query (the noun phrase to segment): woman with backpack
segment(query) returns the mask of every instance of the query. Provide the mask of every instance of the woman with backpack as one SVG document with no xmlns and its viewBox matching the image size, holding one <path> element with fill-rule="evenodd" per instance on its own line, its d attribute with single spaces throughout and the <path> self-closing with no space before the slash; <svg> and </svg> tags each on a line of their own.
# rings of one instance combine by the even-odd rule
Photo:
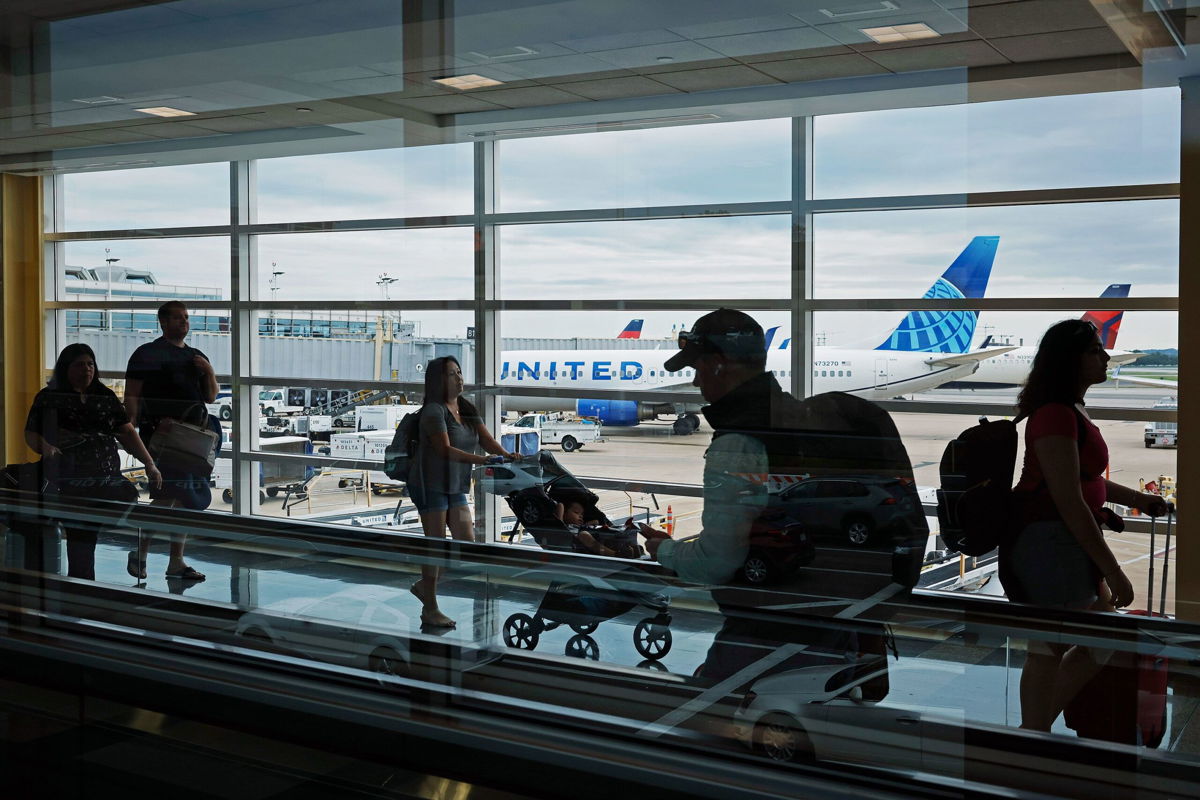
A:
<svg viewBox="0 0 1200 800">
<path fill-rule="evenodd" d="M 448 527 L 454 539 L 474 541 L 473 522 L 468 505 L 472 466 L 518 458 L 502 447 L 487 429 L 477 409 L 463 396 L 464 382 L 460 364 L 452 355 L 430 360 L 425 372 L 425 393 L 419 419 L 415 452 L 407 483 L 408 492 L 420 515 L 424 535 L 443 539 Z M 440 611 L 436 591 L 440 568 L 434 565 L 423 565 L 421 578 L 412 585 L 411 591 L 422 603 L 421 621 L 423 625 L 447 628 L 455 626 L 455 621 Z M 481 455 L 477 451 L 481 448 L 492 456 Z"/>
<path fill-rule="evenodd" d="M 1001 549 L 1000 578 L 1010 601 L 1055 608 L 1108 611 L 1130 605 L 1134 598 L 1132 584 L 1103 538 L 1099 523 L 1106 515 L 1105 502 L 1115 502 L 1157 516 L 1167 512 L 1164 499 L 1107 480 L 1108 450 L 1100 431 L 1087 415 L 1083 397 L 1092 385 L 1106 382 L 1109 357 L 1092 322 L 1075 319 L 1056 323 L 1044 334 L 1018 401 L 1020 415 L 1027 418 L 1023 471 L 1013 493 L 1017 501 L 1019 533 Z M 1047 731 L 1067 704 L 1101 667 L 1086 647 L 1031 641 L 1022 673 L 1020 692 L 1023 728 Z"/>
</svg>

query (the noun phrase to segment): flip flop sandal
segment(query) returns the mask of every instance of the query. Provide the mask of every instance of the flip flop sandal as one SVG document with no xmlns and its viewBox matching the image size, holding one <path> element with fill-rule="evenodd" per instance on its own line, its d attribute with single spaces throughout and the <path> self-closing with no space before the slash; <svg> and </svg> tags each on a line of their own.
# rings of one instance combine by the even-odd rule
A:
<svg viewBox="0 0 1200 800">
<path fill-rule="evenodd" d="M 203 581 L 207 578 L 204 574 L 199 572 L 189 565 L 180 570 L 174 572 L 166 571 L 166 578 L 171 579 L 178 579 L 196 581 Z"/>
<path fill-rule="evenodd" d="M 127 571 L 129 575 L 139 580 L 144 580 L 146 577 L 146 559 L 138 560 L 136 551 L 128 553 L 127 562 Z"/>
</svg>

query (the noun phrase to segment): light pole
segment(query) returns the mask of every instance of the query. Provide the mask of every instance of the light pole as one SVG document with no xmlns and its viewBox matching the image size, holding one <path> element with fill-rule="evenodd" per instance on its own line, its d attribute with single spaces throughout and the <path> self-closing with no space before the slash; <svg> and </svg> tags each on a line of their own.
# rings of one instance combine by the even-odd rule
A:
<svg viewBox="0 0 1200 800">
<path fill-rule="evenodd" d="M 108 272 L 106 275 L 106 304 L 110 305 L 112 297 L 112 288 L 113 266 L 122 259 L 110 257 L 111 248 L 105 248 L 106 257 L 105 261 L 108 266 Z M 111 308 L 106 308 L 105 317 L 106 315 L 106 330 L 112 330 L 112 323 Z"/>
<path fill-rule="evenodd" d="M 272 262 L 272 270 L 270 282 L 271 302 L 276 301 L 276 295 L 279 289 L 279 276 L 286 273 L 276 269 L 278 262 Z M 276 313 L 273 307 L 270 313 L 272 335 L 277 335 L 277 328 Z"/>
<path fill-rule="evenodd" d="M 376 283 L 381 289 L 383 296 L 385 302 L 390 301 L 390 285 L 400 280 L 391 276 L 390 278 L 386 272 L 380 275 Z M 385 328 L 390 337 L 391 332 L 390 313 L 386 308 L 382 316 Z"/>
</svg>

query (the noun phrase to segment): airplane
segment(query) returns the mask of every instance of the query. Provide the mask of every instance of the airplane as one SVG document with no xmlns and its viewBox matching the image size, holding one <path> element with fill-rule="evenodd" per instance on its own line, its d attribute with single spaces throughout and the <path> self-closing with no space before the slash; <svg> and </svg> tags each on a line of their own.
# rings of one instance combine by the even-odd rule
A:
<svg viewBox="0 0 1200 800">
<path fill-rule="evenodd" d="M 632 319 L 629 323 L 620 333 L 617 338 L 620 339 L 640 339 L 643 325 L 643 319 Z"/>
<path fill-rule="evenodd" d="M 944 384 L 942 388 L 1008 388 L 1022 385 L 1030 371 L 1037 347 L 1021 346 L 982 362 L 976 372 L 952 383 Z M 1117 339 L 1124 312 L 1118 311 L 1088 311 L 1080 318 L 1094 323 L 1110 359 L 1110 364 L 1115 367 L 1129 363 L 1139 358 L 1141 354 L 1115 349 Z M 1111 284 L 1101 293 L 1100 298 L 1128 298 L 1131 284 Z M 988 351 L 991 340 L 990 335 L 980 347 L 979 351 Z"/>
<path fill-rule="evenodd" d="M 1006 348 L 993 348 L 985 352 L 954 352 L 966 334 L 968 343 L 979 313 L 972 311 L 909 312 L 885 342 L 893 345 L 869 350 L 822 346 L 813 347 L 812 382 L 815 392 L 842 391 L 877 400 L 928 390 L 972 374 L 982 362 L 1006 352 Z M 649 351 L 629 350 L 578 351 L 574 350 L 507 351 L 501 354 L 500 386 L 639 391 L 690 390 L 695 370 L 666 371 L 662 364 L 676 352 L 675 348 Z M 696 412 L 702 404 L 516 396 L 504 398 L 506 411 L 565 411 L 597 419 L 607 425 L 632 426 L 665 414 L 676 414 L 675 433 L 692 433 L 700 424 Z M 926 297 L 982 297 L 992 268 L 998 237 L 975 237 L 927 293 Z M 786 390 L 791 386 L 790 338 L 773 347 L 777 327 L 768 331 L 767 367 Z M 902 349 L 901 343 L 919 343 L 923 349 Z"/>
</svg>

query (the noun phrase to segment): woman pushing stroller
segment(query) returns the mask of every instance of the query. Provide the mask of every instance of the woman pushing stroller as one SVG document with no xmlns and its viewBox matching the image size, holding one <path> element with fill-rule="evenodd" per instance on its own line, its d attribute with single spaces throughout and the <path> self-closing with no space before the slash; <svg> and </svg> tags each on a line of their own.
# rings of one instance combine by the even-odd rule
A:
<svg viewBox="0 0 1200 800">
<path fill-rule="evenodd" d="M 418 427 L 416 454 L 407 484 L 409 494 L 419 513 L 424 535 L 443 539 L 448 527 L 454 539 L 474 541 L 473 522 L 468 505 L 472 466 L 503 460 L 514 460 L 520 457 L 505 450 L 487 429 L 478 411 L 463 395 L 464 381 L 459 362 L 451 355 L 430 360 L 425 372 L 425 392 Z M 455 621 L 440 611 L 436 592 L 440 566 L 423 565 L 421 577 L 410 589 L 422 604 L 421 620 L 424 625 L 447 628 L 455 626 Z M 479 455 L 480 448 L 491 456 Z"/>
</svg>

